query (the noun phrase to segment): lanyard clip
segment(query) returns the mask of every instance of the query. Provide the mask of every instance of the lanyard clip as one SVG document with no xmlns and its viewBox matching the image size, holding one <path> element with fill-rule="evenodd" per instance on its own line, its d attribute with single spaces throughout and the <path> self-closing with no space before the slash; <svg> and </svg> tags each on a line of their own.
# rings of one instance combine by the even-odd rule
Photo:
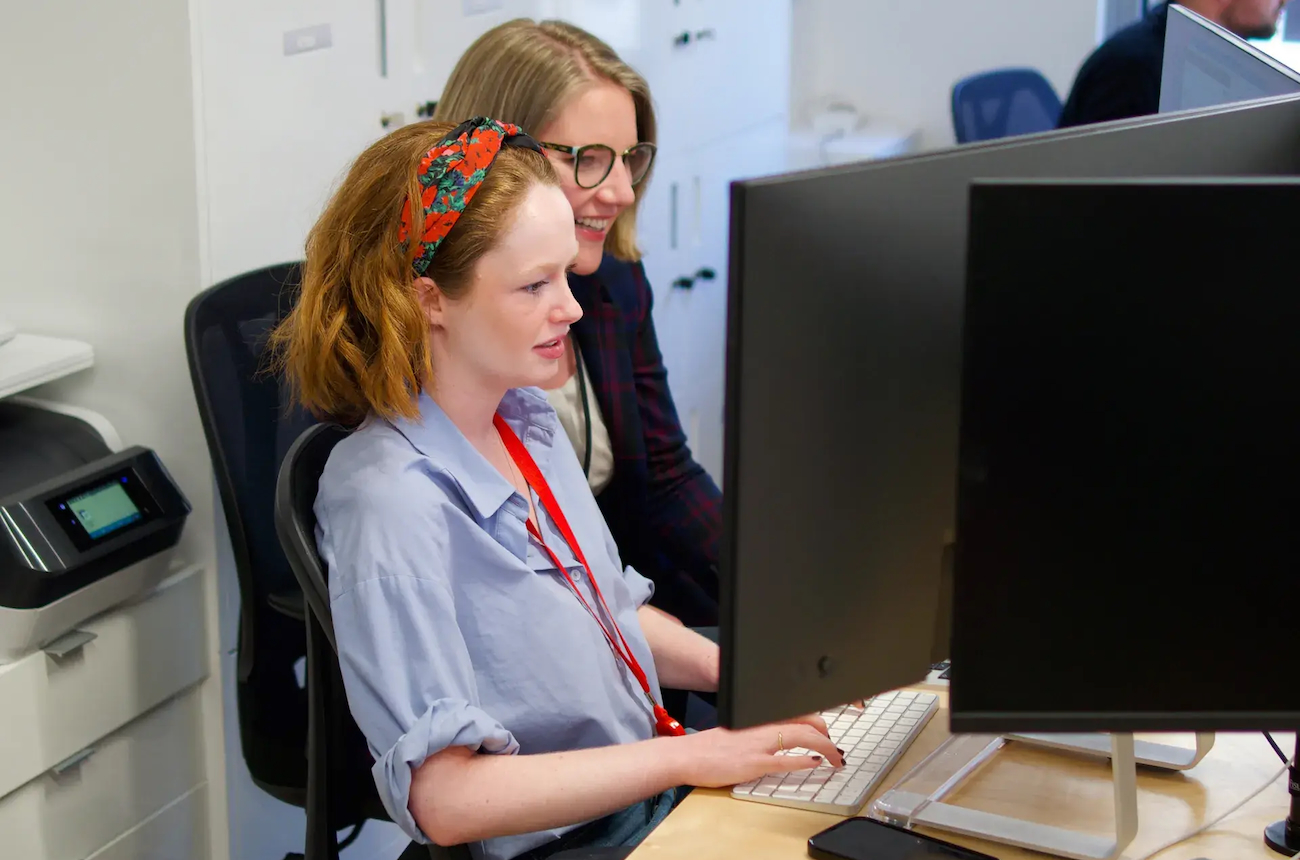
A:
<svg viewBox="0 0 1300 860">
<path fill-rule="evenodd" d="M 654 709 L 656 734 L 660 736 L 684 736 L 686 732 L 679 722 L 675 719 L 661 706 L 655 705 Z"/>
</svg>

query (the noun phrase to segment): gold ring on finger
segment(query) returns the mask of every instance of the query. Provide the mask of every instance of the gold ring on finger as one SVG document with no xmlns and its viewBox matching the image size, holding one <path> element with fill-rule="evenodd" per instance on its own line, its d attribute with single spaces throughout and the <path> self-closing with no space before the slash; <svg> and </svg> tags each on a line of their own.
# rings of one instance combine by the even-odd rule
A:
<svg viewBox="0 0 1300 860">
<path fill-rule="evenodd" d="M 783 733 L 778 730 L 778 751 L 784 752 L 785 750 L 783 739 Z"/>
</svg>

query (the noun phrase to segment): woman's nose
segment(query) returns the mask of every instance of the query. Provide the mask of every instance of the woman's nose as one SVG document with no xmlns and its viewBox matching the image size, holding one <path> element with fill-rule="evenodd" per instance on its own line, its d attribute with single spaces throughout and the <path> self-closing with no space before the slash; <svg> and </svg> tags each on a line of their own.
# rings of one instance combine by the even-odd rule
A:
<svg viewBox="0 0 1300 860">
<path fill-rule="evenodd" d="M 625 162 L 620 158 L 615 163 L 609 174 L 599 187 L 598 195 L 604 203 L 625 208 L 632 205 L 635 201 L 635 192 L 632 184 L 629 170 Z"/>
</svg>

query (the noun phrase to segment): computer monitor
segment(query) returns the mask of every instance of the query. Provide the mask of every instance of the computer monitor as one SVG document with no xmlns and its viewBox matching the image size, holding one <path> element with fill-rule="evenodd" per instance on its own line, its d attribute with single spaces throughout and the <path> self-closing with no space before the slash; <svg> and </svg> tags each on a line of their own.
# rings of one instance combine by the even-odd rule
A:
<svg viewBox="0 0 1300 860">
<path fill-rule="evenodd" d="M 1296 665 L 1294 606 L 1300 605 L 1300 552 L 1295 539 L 1300 503 L 1300 296 L 1290 252 L 1300 203 L 1300 179 L 1180 179 L 1176 180 L 987 181 L 972 186 L 964 325 L 950 718 L 953 732 L 1191 731 L 1293 729 L 1300 727 L 1300 686 L 1289 682 Z"/>
<path fill-rule="evenodd" d="M 962 308 L 969 185 L 980 177 L 1284 175 L 1300 173 L 1300 96 L 1172 114 L 951 148 L 922 155 L 740 182 L 732 185 L 721 562 L 722 675 L 719 702 L 722 724 L 738 727 L 791 717 L 917 681 L 925 675 L 934 652 L 935 617 L 945 540 L 953 533 Z M 1071 256 L 1036 274 L 1045 286 L 1074 260 Z"/>
<path fill-rule="evenodd" d="M 1245 40 L 1183 6 L 1170 4 L 1168 13 L 1159 107 L 1161 113 L 1200 108 L 1300 92 L 1300 74 Z"/>
</svg>

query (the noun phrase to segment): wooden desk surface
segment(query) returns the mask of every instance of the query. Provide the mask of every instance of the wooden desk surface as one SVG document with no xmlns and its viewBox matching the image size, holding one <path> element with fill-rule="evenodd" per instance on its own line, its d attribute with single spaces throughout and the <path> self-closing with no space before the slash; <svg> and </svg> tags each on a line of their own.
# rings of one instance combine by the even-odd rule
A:
<svg viewBox="0 0 1300 860">
<path fill-rule="evenodd" d="M 985 767 L 948 798 L 948 802 L 1097 834 L 1113 832 L 1113 797 L 1109 763 L 1031 748 L 1011 742 Z M 806 839 L 836 822 L 840 817 L 732 799 L 727 790 L 695 790 L 632 856 L 632 860 L 796 860 L 807 857 Z M 1262 734 L 1218 734 L 1214 749 L 1196 768 L 1180 773 L 1139 769 L 1139 832 L 1124 854 L 1136 857 L 1215 818 L 1253 792 L 1282 766 Z M 1158 855 L 1158 860 L 1280 860 L 1263 842 L 1263 827 L 1286 816 L 1289 804 L 1285 777 L 1279 777 L 1264 792 L 1210 831 Z M 934 718 L 886 779 L 882 794 L 949 736 L 946 706 Z M 1044 860 L 1040 853 L 936 831 L 928 831 L 943 839 L 975 848 L 1003 860 Z M 1284 750 L 1294 749 L 1294 735 L 1274 735 Z M 1163 737 L 1167 743 L 1192 745 L 1191 735 Z"/>
</svg>

